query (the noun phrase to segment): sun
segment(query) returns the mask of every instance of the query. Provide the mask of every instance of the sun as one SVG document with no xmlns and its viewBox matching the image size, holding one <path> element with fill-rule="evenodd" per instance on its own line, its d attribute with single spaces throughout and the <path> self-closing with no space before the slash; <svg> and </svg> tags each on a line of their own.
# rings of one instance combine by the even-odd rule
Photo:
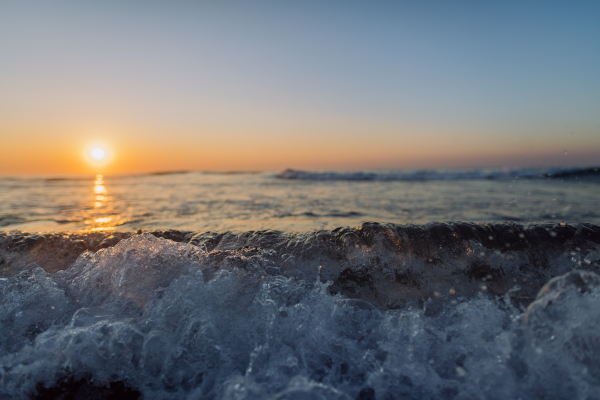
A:
<svg viewBox="0 0 600 400">
<path fill-rule="evenodd" d="M 97 168 L 103 167 L 102 168 L 111 163 L 114 158 L 114 153 L 111 147 L 105 143 L 97 142 L 95 143 L 91 143 L 83 149 L 83 156 L 87 163 L 96 168 L 96 172 L 100 173 Z"/>
<path fill-rule="evenodd" d="M 105 153 L 103 149 L 99 148 L 94 148 L 91 153 L 92 157 L 97 160 L 101 160 L 104 159 L 105 155 Z"/>
</svg>

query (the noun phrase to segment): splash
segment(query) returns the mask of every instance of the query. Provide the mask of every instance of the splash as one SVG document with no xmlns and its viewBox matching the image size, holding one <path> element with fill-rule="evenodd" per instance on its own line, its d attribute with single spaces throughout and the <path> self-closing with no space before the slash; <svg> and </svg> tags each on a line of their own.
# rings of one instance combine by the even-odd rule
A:
<svg viewBox="0 0 600 400">
<path fill-rule="evenodd" d="M 599 228 L 594 226 L 546 226 L 435 224 L 423 227 L 367 224 L 360 227 L 300 234 L 267 231 L 238 234 L 159 232 L 108 238 L 108 234 L 94 233 L 75 237 L 2 236 L 3 262 L 29 261 L 33 250 L 79 242 L 77 259 L 60 268 L 27 264 L 0 279 L 0 362 L 1 396 L 15 398 L 81 396 L 171 399 L 188 398 L 242 399 L 335 398 L 588 398 L 600 395 L 600 368 L 597 359 L 600 268 Z"/>
</svg>

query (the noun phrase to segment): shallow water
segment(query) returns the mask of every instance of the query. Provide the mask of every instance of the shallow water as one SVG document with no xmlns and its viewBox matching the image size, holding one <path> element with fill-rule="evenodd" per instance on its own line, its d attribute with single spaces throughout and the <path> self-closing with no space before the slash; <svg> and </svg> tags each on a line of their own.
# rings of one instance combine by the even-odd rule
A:
<svg viewBox="0 0 600 400">
<path fill-rule="evenodd" d="M 217 174 L 195 173 L 73 180 L 2 179 L 2 218 L 5 232 L 0 232 L 0 398 L 299 399 L 600 399 L 600 230 L 597 213 L 598 183 L 596 175 L 535 178 L 451 176 L 413 179 L 415 174 L 348 175 L 277 178 L 275 174 Z M 465 219 L 473 222 L 434 222 Z"/>
</svg>

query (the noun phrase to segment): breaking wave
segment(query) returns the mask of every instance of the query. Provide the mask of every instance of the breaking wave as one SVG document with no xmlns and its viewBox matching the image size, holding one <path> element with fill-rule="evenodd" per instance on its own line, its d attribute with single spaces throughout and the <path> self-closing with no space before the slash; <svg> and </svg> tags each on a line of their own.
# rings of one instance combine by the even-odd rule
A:
<svg viewBox="0 0 600 400">
<path fill-rule="evenodd" d="M 301 233 L 272 231 L 204 233 L 170 231 L 146 233 L 31 234 L 14 232 L 0 234 L 0 398 L 32 398 L 256 399 L 345 399 L 598 398 L 600 387 L 600 227 L 587 224 L 578 225 L 452 224 L 436 223 L 420 226 L 366 223 L 359 227 Z"/>
<path fill-rule="evenodd" d="M 337 180 L 346 181 L 426 181 L 443 180 L 447 181 L 464 180 L 479 180 L 483 179 L 492 180 L 531 179 L 587 179 L 600 177 L 600 168 L 538 168 L 516 169 L 484 169 L 462 170 L 412 170 L 367 172 L 363 171 L 353 172 L 317 172 L 288 169 L 278 174 L 277 178 L 283 179 L 300 180 L 333 181 Z"/>
</svg>

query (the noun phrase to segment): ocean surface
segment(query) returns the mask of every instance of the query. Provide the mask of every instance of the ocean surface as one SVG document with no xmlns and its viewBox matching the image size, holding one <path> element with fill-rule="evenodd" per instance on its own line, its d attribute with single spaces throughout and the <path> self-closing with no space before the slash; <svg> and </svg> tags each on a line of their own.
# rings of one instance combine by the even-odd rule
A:
<svg viewBox="0 0 600 400">
<path fill-rule="evenodd" d="M 295 171 L 243 173 L 174 172 L 127 176 L 35 177 L 0 177 L 0 399 L 139 399 L 600 399 L 600 171 L 596 168 L 497 169 L 353 171 Z"/>
</svg>

